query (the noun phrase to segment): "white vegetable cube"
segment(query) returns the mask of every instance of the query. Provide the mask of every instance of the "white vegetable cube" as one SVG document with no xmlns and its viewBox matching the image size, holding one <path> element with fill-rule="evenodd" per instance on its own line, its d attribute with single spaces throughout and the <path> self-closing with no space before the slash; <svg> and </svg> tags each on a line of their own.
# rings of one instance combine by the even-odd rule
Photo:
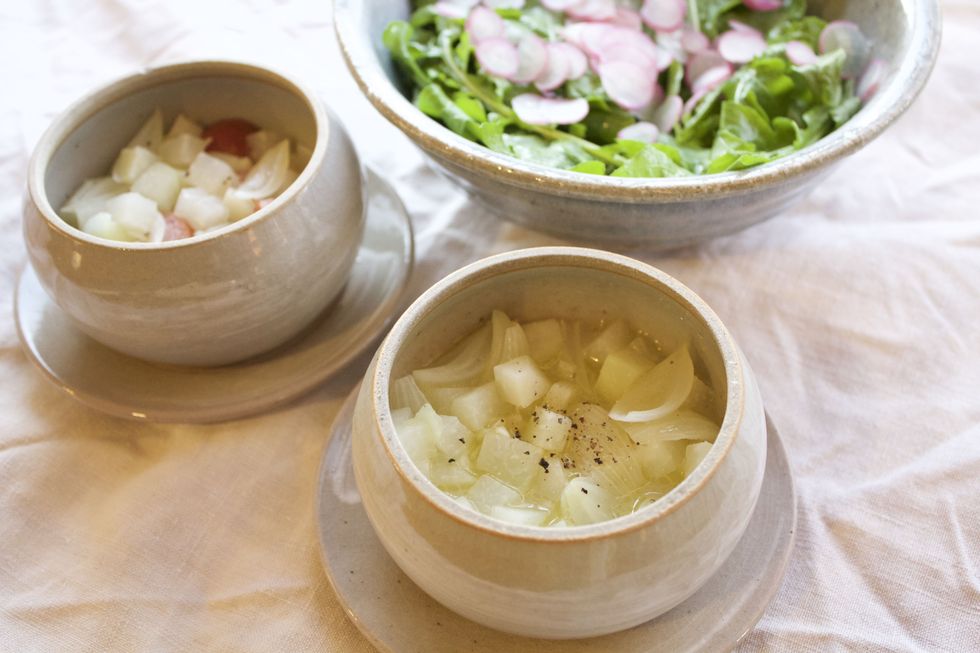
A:
<svg viewBox="0 0 980 653">
<path fill-rule="evenodd" d="M 601 364 L 609 354 L 628 345 L 632 339 L 631 331 L 627 324 L 619 319 L 609 324 L 585 349 L 586 356 L 595 362 Z"/>
<path fill-rule="evenodd" d="M 566 439 L 573 428 L 570 416 L 542 407 L 538 407 L 533 410 L 522 433 L 532 443 L 548 451 L 556 452 L 560 451 L 565 447 Z"/>
<path fill-rule="evenodd" d="M 573 383 L 566 381 L 558 381 L 551 385 L 541 404 L 545 407 L 556 410 L 567 410 L 578 400 L 580 391 L 578 387 Z"/>
<path fill-rule="evenodd" d="M 190 119 L 183 114 L 179 114 L 175 119 L 167 133 L 167 137 L 177 136 L 183 134 L 188 134 L 195 137 L 200 137 L 203 130 L 201 125 Z"/>
<path fill-rule="evenodd" d="M 463 492 L 476 482 L 477 476 L 473 473 L 465 456 L 457 458 L 452 457 L 448 458 L 437 456 L 430 460 L 428 477 L 431 482 L 443 491 L 454 493 Z"/>
<path fill-rule="evenodd" d="M 396 428 L 396 432 L 410 458 L 423 473 L 428 473 L 430 459 L 435 455 L 435 445 L 430 431 L 422 424 L 412 419 Z"/>
<path fill-rule="evenodd" d="M 224 152 L 209 152 L 209 154 L 225 162 L 234 170 L 236 174 L 243 174 L 249 171 L 253 164 L 252 159 L 246 156 L 242 157 Z"/>
<path fill-rule="evenodd" d="M 202 189 L 190 187 L 181 190 L 174 208 L 174 214 L 186 221 L 197 230 L 207 230 L 224 224 L 228 221 L 229 213 L 222 200 Z"/>
<path fill-rule="evenodd" d="M 530 507 L 520 507 L 494 506 L 490 511 L 489 516 L 495 519 L 502 521 L 521 525 L 534 526 L 540 526 L 544 525 L 548 518 L 549 512 L 540 508 Z"/>
<path fill-rule="evenodd" d="M 515 323 L 505 329 L 503 335 L 503 340 L 500 359 L 502 361 L 508 361 L 521 356 L 525 356 L 529 354 L 529 345 L 522 327 Z"/>
<path fill-rule="evenodd" d="M 82 230 L 91 235 L 111 240 L 122 241 L 128 241 L 132 240 L 128 233 L 114 221 L 110 213 L 104 211 L 95 214 L 88 219 Z"/>
<path fill-rule="evenodd" d="M 205 149 L 207 142 L 202 138 L 186 133 L 169 136 L 160 143 L 158 154 L 163 161 L 178 168 L 188 168 L 197 155 Z"/>
<path fill-rule="evenodd" d="M 275 132 L 263 129 L 251 133 L 246 136 L 246 143 L 249 149 L 250 157 L 254 160 L 258 160 L 271 148 L 283 140 L 281 136 Z"/>
<path fill-rule="evenodd" d="M 539 363 L 544 364 L 553 360 L 559 356 L 564 346 L 562 330 L 559 322 L 555 319 L 548 319 L 524 324 L 523 329 L 529 345 L 530 355 Z"/>
<path fill-rule="evenodd" d="M 466 492 L 465 497 L 476 509 L 485 514 L 489 514 L 495 506 L 508 506 L 519 505 L 522 501 L 522 497 L 519 492 L 489 475 L 482 475 L 477 480 Z"/>
<path fill-rule="evenodd" d="M 643 374 L 654 367 L 654 362 L 631 347 L 627 346 L 607 355 L 601 367 L 595 386 L 597 392 L 603 400 L 612 403 L 620 399 L 634 382 Z"/>
<path fill-rule="evenodd" d="M 686 447 L 683 468 L 685 477 L 689 476 L 707 455 L 711 448 L 712 444 L 707 442 L 702 442 L 691 444 Z"/>
<path fill-rule="evenodd" d="M 151 150 L 141 146 L 123 148 L 115 162 L 111 173 L 114 181 L 126 184 L 131 184 L 148 168 L 159 159 Z"/>
<path fill-rule="evenodd" d="M 570 480 L 562 493 L 560 502 L 562 517 L 573 525 L 585 525 L 614 518 L 614 498 L 588 478 L 579 476 Z"/>
<path fill-rule="evenodd" d="M 520 408 L 524 408 L 544 396 L 551 384 L 548 378 L 537 366 L 529 356 L 522 356 L 495 366 L 493 372 L 497 388 L 504 400 L 511 404 Z"/>
<path fill-rule="evenodd" d="M 132 190 L 146 197 L 155 201 L 159 210 L 165 213 L 172 212 L 181 188 L 182 172 L 165 163 L 159 161 L 152 164 L 133 182 Z"/>
<path fill-rule="evenodd" d="M 455 399 L 469 391 L 469 388 L 463 387 L 439 387 L 435 386 L 427 389 L 426 394 L 435 409 L 442 414 L 447 414 L 452 412 L 452 404 Z M 506 404 L 501 403 L 506 409 Z"/>
<path fill-rule="evenodd" d="M 467 448 L 467 439 L 470 435 L 470 431 L 454 416 L 444 416 L 437 414 L 429 404 L 425 404 L 415 415 L 415 420 L 422 424 L 430 431 L 433 441 L 440 452 L 447 457 L 455 457 L 464 456 Z"/>
<path fill-rule="evenodd" d="M 242 197 L 236 193 L 236 189 L 232 188 L 228 188 L 225 192 L 222 201 L 225 206 L 228 210 L 228 221 L 234 222 L 248 216 L 257 210 L 255 200 L 248 198 Z"/>
<path fill-rule="evenodd" d="M 86 221 L 96 214 L 104 211 L 106 202 L 113 197 L 128 191 L 126 186 L 115 181 L 109 177 L 88 179 L 75 191 L 61 208 L 59 213 L 63 219 L 74 225 L 84 229 Z"/>
<path fill-rule="evenodd" d="M 560 457 L 543 456 L 538 462 L 535 479 L 527 492 L 528 497 L 537 502 L 553 505 L 558 505 L 563 491 L 567 483 L 567 477 Z"/>
<path fill-rule="evenodd" d="M 685 458 L 685 443 L 678 441 L 653 441 L 638 446 L 635 453 L 647 478 L 655 479 L 672 474 L 679 469 Z"/>
<path fill-rule="evenodd" d="M 537 446 L 514 437 L 504 428 L 498 426 L 484 431 L 482 444 L 476 462 L 477 469 L 492 475 L 519 490 L 527 489 L 535 477 L 539 463 L 545 452 Z"/>
<path fill-rule="evenodd" d="M 162 240 L 165 224 L 155 202 L 136 192 L 129 192 L 117 196 L 106 202 L 106 211 L 111 214 L 113 219 L 133 240 L 158 242 Z"/>
<path fill-rule="evenodd" d="M 163 117 L 160 109 L 156 109 L 133 137 L 127 147 L 140 146 L 155 151 L 159 146 L 163 138 Z"/>
<path fill-rule="evenodd" d="M 510 411 L 509 407 L 503 401 L 498 394 L 495 384 L 491 382 L 462 393 L 452 401 L 450 413 L 458 418 L 470 431 L 478 431 L 492 424 L 500 419 Z"/>
<path fill-rule="evenodd" d="M 200 152 L 191 163 L 188 169 L 187 179 L 190 185 L 200 188 L 214 195 L 221 197 L 230 186 L 237 180 L 237 176 L 233 169 L 225 162 L 205 152 Z"/>
</svg>

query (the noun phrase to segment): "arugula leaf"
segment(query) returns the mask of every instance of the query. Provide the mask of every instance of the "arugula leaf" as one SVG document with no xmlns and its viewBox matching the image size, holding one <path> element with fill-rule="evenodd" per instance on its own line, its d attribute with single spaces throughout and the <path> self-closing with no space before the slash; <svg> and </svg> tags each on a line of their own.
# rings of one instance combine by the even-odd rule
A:
<svg viewBox="0 0 980 653">
<path fill-rule="evenodd" d="M 606 175 L 606 168 L 605 164 L 597 160 L 589 160 L 578 164 L 569 169 L 573 172 L 581 172 L 586 174 L 601 175 Z"/>
<path fill-rule="evenodd" d="M 844 99 L 841 72 L 846 56 L 843 50 L 839 49 L 819 57 L 814 63 L 803 66 L 793 66 L 793 71 L 803 79 L 818 102 L 828 107 L 838 106 Z"/>
<path fill-rule="evenodd" d="M 612 176 L 625 177 L 658 177 L 687 176 L 692 173 L 682 167 L 666 152 L 655 144 L 646 144 L 632 157 L 626 161 L 623 165 L 612 172 Z"/>
<path fill-rule="evenodd" d="M 742 5 L 742 0 L 695 0 L 692 6 L 699 22 L 700 29 L 708 36 L 713 38 L 723 31 L 727 25 L 726 14 Z"/>
<path fill-rule="evenodd" d="M 778 24 L 771 28 L 767 35 L 767 39 L 770 44 L 777 44 L 792 41 L 800 41 L 806 43 L 817 52 L 819 45 L 819 36 L 828 22 L 817 16 L 806 16 L 797 20 L 789 20 Z"/>
<path fill-rule="evenodd" d="M 556 168 L 571 168 L 592 158 L 580 148 L 573 143 L 562 141 L 555 141 L 549 142 L 539 136 L 524 134 L 517 134 L 503 133 L 503 141 L 514 156 L 526 161 Z"/>
<path fill-rule="evenodd" d="M 448 97 L 443 89 L 437 84 L 428 84 L 421 90 L 416 98 L 415 103 L 418 108 L 431 117 L 442 120 L 448 127 L 458 134 L 470 139 L 475 140 L 479 138 L 478 123 L 462 108 Z"/>
<path fill-rule="evenodd" d="M 392 54 L 396 61 L 411 78 L 417 86 L 426 86 L 429 81 L 428 77 L 419 66 L 410 50 L 410 44 L 415 30 L 411 25 L 403 21 L 393 21 L 386 26 L 383 33 L 382 40 L 385 46 Z"/>
</svg>

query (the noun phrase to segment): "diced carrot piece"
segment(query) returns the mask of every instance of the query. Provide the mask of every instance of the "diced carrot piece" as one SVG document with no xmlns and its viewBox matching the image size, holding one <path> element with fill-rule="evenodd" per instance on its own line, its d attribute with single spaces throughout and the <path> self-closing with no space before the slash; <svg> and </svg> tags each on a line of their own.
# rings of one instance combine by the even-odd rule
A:
<svg viewBox="0 0 980 653">
<path fill-rule="evenodd" d="M 185 221 L 172 213 L 170 213 L 164 216 L 165 224 L 166 225 L 163 238 L 164 241 L 176 240 L 193 236 L 194 232 L 193 228 Z"/>
<path fill-rule="evenodd" d="M 236 156 L 247 156 L 249 152 L 246 136 L 258 130 L 257 126 L 242 118 L 230 118 L 217 121 L 207 126 L 202 133 L 202 138 L 211 139 L 206 151 L 224 152 Z"/>
</svg>

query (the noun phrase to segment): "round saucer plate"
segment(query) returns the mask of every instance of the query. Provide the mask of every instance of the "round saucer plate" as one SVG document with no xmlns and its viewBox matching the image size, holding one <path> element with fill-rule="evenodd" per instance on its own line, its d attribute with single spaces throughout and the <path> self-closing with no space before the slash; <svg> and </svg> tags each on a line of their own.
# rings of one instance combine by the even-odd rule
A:
<svg viewBox="0 0 980 653">
<path fill-rule="evenodd" d="M 371 170 L 366 171 L 367 208 L 363 240 L 348 282 L 340 297 L 314 323 L 294 339 L 272 351 L 240 363 L 208 369 L 158 365 L 136 359 L 107 348 L 77 330 L 44 291 L 30 265 L 20 278 L 15 299 L 15 320 L 24 350 L 45 376 L 71 396 L 92 407 L 117 416 L 157 422 L 205 423 L 227 420 L 258 413 L 284 403 L 315 387 L 363 351 L 390 323 L 412 269 L 414 258 L 414 242 L 409 216 L 394 189 Z"/>
<path fill-rule="evenodd" d="M 328 578 L 350 619 L 378 650 L 397 653 L 499 653 L 503 651 L 538 653 L 569 653 L 602 652 L 633 653 L 730 651 L 757 622 L 780 585 L 792 550 L 796 521 L 796 497 L 789 465 L 779 434 L 768 417 L 768 454 L 763 484 L 757 506 L 746 531 L 730 557 L 698 592 L 670 611 L 642 625 L 618 633 L 590 639 L 553 641 L 527 638 L 495 631 L 467 620 L 434 601 L 402 573 L 379 542 L 362 507 L 351 464 L 351 424 L 356 388 L 339 412 L 331 431 L 321 466 L 317 502 L 317 517 L 322 559 Z"/>
</svg>

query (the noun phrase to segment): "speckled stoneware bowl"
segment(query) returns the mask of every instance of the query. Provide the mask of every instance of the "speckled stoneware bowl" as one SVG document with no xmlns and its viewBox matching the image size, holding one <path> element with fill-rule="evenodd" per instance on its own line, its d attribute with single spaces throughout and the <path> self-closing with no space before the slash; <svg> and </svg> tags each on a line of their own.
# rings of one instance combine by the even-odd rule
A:
<svg viewBox="0 0 980 653">
<path fill-rule="evenodd" d="M 582 242 L 665 249 L 695 243 L 734 232 L 774 216 L 812 189 L 831 169 L 834 164 L 872 140 L 905 111 L 922 88 L 934 63 L 940 39 L 940 19 L 937 0 L 810 0 L 810 10 L 831 19 L 844 18 L 854 21 L 874 40 L 876 55 L 888 61 L 886 77 L 873 99 L 844 126 L 812 146 L 780 160 L 748 171 L 682 178 L 640 179 L 604 177 L 568 172 L 519 161 L 462 138 L 416 109 L 404 94 L 389 55 L 380 38 L 387 22 L 408 16 L 410 5 L 407 0 L 335 0 L 335 26 L 347 63 L 364 94 L 384 116 L 404 132 L 438 164 L 487 207 L 504 218 L 544 232 Z"/>
<path fill-rule="evenodd" d="M 446 277 L 422 295 L 400 318 L 380 347 L 362 383 L 353 419 L 353 467 L 364 508 L 384 547 L 404 572 L 434 599 L 473 621 L 507 632 L 542 638 L 582 638 L 626 629 L 662 614 L 694 593 L 724 562 L 745 530 L 759 494 L 766 456 L 766 429 L 761 397 L 748 364 L 720 320 L 698 296 L 665 273 L 632 259 L 596 250 L 563 247 L 522 250 L 484 259 Z M 496 308 L 520 321 L 559 316 L 596 322 L 606 316 L 620 316 L 664 343 L 665 350 L 689 341 L 698 374 L 709 381 L 724 404 L 720 434 L 702 464 L 666 497 L 633 514 L 597 524 L 565 528 L 536 527 L 505 524 L 464 508 L 429 482 L 411 462 L 393 428 L 388 396 L 391 380 L 430 363 L 451 344 L 476 328 Z"/>
<path fill-rule="evenodd" d="M 156 68 L 112 83 L 75 104 L 58 117 L 38 143 L 29 167 L 23 226 L 30 260 L 48 294 L 82 331 L 111 348 L 145 360 L 182 365 L 218 365 L 245 359 L 283 343 L 308 325 L 343 289 L 358 249 L 363 227 L 362 169 L 346 132 L 309 89 L 279 73 L 243 63 L 203 61 Z M 311 159 L 294 183 L 265 208 L 224 228 L 187 239 L 158 243 L 125 243 L 96 238 L 64 222 L 55 211 L 84 179 L 106 175 L 116 156 L 154 109 L 160 107 L 167 122 L 181 112 L 203 122 L 239 116 L 313 148 Z"/>
</svg>

